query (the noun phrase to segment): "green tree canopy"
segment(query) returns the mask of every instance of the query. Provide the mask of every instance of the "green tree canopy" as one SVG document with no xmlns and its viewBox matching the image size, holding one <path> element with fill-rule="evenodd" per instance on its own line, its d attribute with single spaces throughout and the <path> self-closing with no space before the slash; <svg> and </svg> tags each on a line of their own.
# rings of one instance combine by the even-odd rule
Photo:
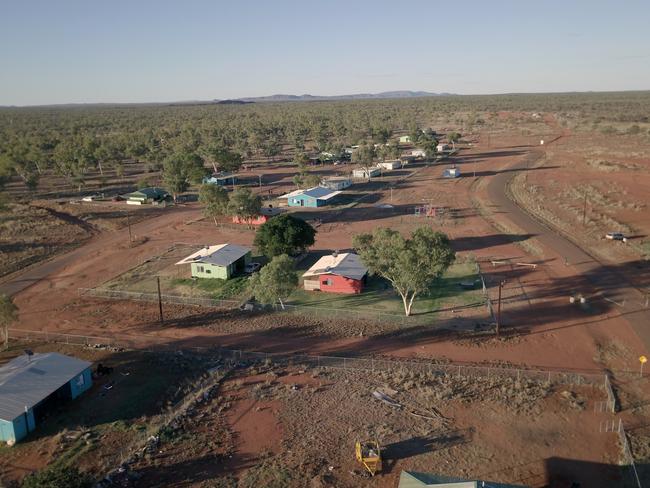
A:
<svg viewBox="0 0 650 488">
<path fill-rule="evenodd" d="M 249 289 L 257 301 L 263 304 L 271 305 L 279 301 L 283 309 L 284 307 L 283 299 L 289 296 L 298 284 L 298 276 L 294 269 L 294 264 L 292 259 L 285 254 L 273 257 L 270 263 L 265 266 L 257 273 L 252 276 L 249 281 Z"/>
<path fill-rule="evenodd" d="M 411 314 L 411 307 L 416 296 L 427 292 L 433 283 L 455 261 L 455 254 L 446 235 L 435 231 L 428 227 L 420 227 L 411 234 L 410 239 L 406 239 L 397 231 L 386 228 L 378 228 L 371 234 L 360 234 L 353 237 L 353 245 L 360 257 L 371 273 L 387 279 L 403 300 L 404 309 L 407 316 Z"/>
<path fill-rule="evenodd" d="M 229 198 L 227 190 L 221 186 L 213 184 L 202 184 L 199 190 L 199 201 L 205 205 L 203 212 L 206 217 L 214 219 L 215 225 L 217 225 L 217 218 L 226 214 L 229 201 Z"/>
<path fill-rule="evenodd" d="M 220 143 L 214 143 L 209 145 L 202 151 L 207 161 L 213 164 L 215 171 L 233 172 L 238 171 L 242 164 L 243 158 L 240 154 L 225 147 Z"/>
<path fill-rule="evenodd" d="M 250 219 L 258 216 L 260 213 L 262 201 L 260 196 L 255 194 L 248 188 L 241 187 L 233 191 L 229 199 L 227 206 L 227 212 L 229 215 L 236 216 L 242 219 Z"/>
<path fill-rule="evenodd" d="M 451 143 L 454 148 L 455 148 L 455 143 L 459 141 L 461 137 L 460 133 L 454 131 L 447 134 L 447 141 Z"/>
<path fill-rule="evenodd" d="M 373 161 L 376 156 L 376 152 L 374 146 L 370 144 L 362 144 L 353 152 L 352 157 L 352 162 L 356 163 L 365 170 L 368 176 L 368 180 L 370 177 L 369 168 L 373 166 Z"/>
<path fill-rule="evenodd" d="M 313 227 L 303 220 L 294 217 L 288 214 L 283 214 L 269 220 L 260 226 L 255 236 L 254 244 L 260 252 L 269 257 L 277 256 L 282 254 L 293 255 L 299 254 L 314 244 L 316 231 Z"/>
<path fill-rule="evenodd" d="M 163 165 L 163 181 L 165 186 L 172 194 L 176 201 L 178 194 L 187 190 L 191 183 L 199 183 L 206 173 L 202 158 L 195 153 L 175 153 L 165 158 Z"/>
<path fill-rule="evenodd" d="M 94 485 L 94 481 L 90 475 L 81 472 L 75 467 L 68 467 L 58 464 L 51 467 L 46 468 L 36 473 L 28 475 L 22 482 L 22 488 L 89 488 Z"/>
<path fill-rule="evenodd" d="M 4 294 L 0 294 L 0 327 L 2 327 L 3 333 L 4 348 L 8 349 L 9 334 L 8 329 L 18 318 L 18 309 L 17 307 L 9 296 Z"/>
<path fill-rule="evenodd" d="M 417 145 L 419 148 L 425 151 L 425 156 L 428 161 L 434 160 L 437 154 L 437 150 L 438 140 L 432 135 L 428 135 L 423 133 L 419 139 Z"/>
</svg>

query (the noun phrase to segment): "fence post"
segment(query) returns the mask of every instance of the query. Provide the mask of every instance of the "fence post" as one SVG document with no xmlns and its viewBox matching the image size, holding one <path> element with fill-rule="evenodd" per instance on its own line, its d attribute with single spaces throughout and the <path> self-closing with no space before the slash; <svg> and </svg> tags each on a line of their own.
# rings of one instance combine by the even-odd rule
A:
<svg viewBox="0 0 650 488">
<path fill-rule="evenodd" d="M 462 376 L 461 375 L 461 367 L 459 364 L 458 369 L 458 377 Z"/>
<path fill-rule="evenodd" d="M 343 363 L 344 369 L 348 369 L 347 368 L 346 358 L 343 358 Z"/>
</svg>

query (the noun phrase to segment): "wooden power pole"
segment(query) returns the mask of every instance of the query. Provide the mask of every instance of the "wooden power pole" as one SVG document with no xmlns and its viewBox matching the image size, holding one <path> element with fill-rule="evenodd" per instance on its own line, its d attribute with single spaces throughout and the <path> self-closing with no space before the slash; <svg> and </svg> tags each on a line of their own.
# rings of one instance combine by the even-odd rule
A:
<svg viewBox="0 0 650 488">
<path fill-rule="evenodd" d="M 496 334 L 498 338 L 500 334 L 501 318 L 501 306 L 502 292 L 502 288 L 505 282 L 504 280 L 500 280 L 499 282 L 498 295 L 497 316 L 496 325 Z"/>
<path fill-rule="evenodd" d="M 161 325 L 165 324 L 164 323 L 163 312 L 161 294 L 160 279 L 157 275 L 157 286 L 158 296 L 159 312 L 159 316 Z"/>
</svg>

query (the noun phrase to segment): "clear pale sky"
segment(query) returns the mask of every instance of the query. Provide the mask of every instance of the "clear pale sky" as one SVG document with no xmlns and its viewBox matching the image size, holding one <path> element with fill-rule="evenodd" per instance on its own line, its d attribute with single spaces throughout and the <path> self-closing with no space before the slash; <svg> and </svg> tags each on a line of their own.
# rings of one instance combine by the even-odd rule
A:
<svg viewBox="0 0 650 488">
<path fill-rule="evenodd" d="M 203 0 L 43 0 L 0 0 L 0 105 L 25 105 L 79 102 L 155 102 L 260 96 L 278 93 L 330 95 L 399 90 L 420 90 L 466 94 L 520 92 L 588 91 L 650 89 L 650 0 L 605 1 L 601 0 L 493 1 L 466 0 L 461 2 L 431 0 L 406 2 L 374 0 L 251 0 L 247 1 Z"/>
</svg>

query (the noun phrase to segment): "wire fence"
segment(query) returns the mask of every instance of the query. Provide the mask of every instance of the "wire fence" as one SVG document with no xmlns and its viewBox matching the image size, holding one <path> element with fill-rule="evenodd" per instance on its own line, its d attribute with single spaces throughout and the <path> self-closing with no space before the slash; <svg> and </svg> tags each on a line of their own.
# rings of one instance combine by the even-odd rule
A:
<svg viewBox="0 0 650 488">
<path fill-rule="evenodd" d="M 174 343 L 169 343 L 153 337 L 110 338 L 85 335 L 80 335 L 18 329 L 10 329 L 10 334 L 14 339 L 33 340 L 42 340 L 49 342 L 124 349 L 137 349 L 148 352 L 176 352 L 180 351 L 216 354 L 225 359 L 236 362 L 269 362 L 281 365 L 303 365 L 318 368 L 332 368 L 350 370 L 379 372 L 404 371 L 471 378 L 507 378 L 520 381 L 529 380 L 561 385 L 591 385 L 602 388 L 607 392 L 609 380 L 606 374 L 600 374 L 519 368 L 508 368 L 497 366 L 474 365 L 454 362 L 440 363 L 425 360 L 419 361 L 392 359 L 381 359 L 362 357 L 328 356 L 292 353 L 272 353 L 223 348 L 217 345 L 193 346 L 180 347 Z"/>
<path fill-rule="evenodd" d="M 79 295 L 105 299 L 126 300 L 150 302 L 156 303 L 160 300 L 162 303 L 208 307 L 223 308 L 238 308 L 241 304 L 238 300 L 226 300 L 203 297 L 193 297 L 178 295 L 161 294 L 160 297 L 157 293 L 135 292 L 102 288 L 78 288 Z"/>
<path fill-rule="evenodd" d="M 403 314 L 393 314 L 363 310 L 343 309 L 319 307 L 307 305 L 298 305 L 285 303 L 284 307 L 277 305 L 273 307 L 276 312 L 284 312 L 305 315 L 319 315 L 334 319 L 357 320 L 371 320 L 390 323 L 396 323 L 404 325 L 416 325 L 431 322 L 431 317 L 426 315 L 415 315 L 407 316 Z"/>
<path fill-rule="evenodd" d="M 276 305 L 267 309 L 282 312 L 306 315 L 319 315 L 334 319 L 348 319 L 380 321 L 386 323 L 396 323 L 404 325 L 418 325 L 431 322 L 430 314 L 408 316 L 401 314 L 394 314 L 364 310 L 343 309 L 319 307 L 308 305 L 298 305 L 284 303 L 284 307 Z M 178 295 L 160 294 L 161 303 L 231 309 L 241 308 L 245 310 L 264 309 L 268 308 L 257 304 L 251 304 L 247 306 L 245 301 L 227 300 L 204 297 L 193 297 Z M 158 303 L 159 297 L 157 293 L 135 292 L 103 288 L 78 288 L 78 295 L 83 296 L 113 300 L 126 300 Z"/>
<path fill-rule="evenodd" d="M 629 440 L 623 424 L 622 419 L 618 419 L 606 420 L 601 422 L 599 428 L 600 432 L 607 433 L 615 433 L 619 436 L 619 441 L 623 455 L 623 460 L 626 466 L 629 467 L 629 477 L 628 481 L 638 488 L 642 488 L 642 484 L 638 473 L 633 454 L 631 450 Z M 627 486 L 631 486 L 628 484 L 624 485 Z"/>
</svg>

